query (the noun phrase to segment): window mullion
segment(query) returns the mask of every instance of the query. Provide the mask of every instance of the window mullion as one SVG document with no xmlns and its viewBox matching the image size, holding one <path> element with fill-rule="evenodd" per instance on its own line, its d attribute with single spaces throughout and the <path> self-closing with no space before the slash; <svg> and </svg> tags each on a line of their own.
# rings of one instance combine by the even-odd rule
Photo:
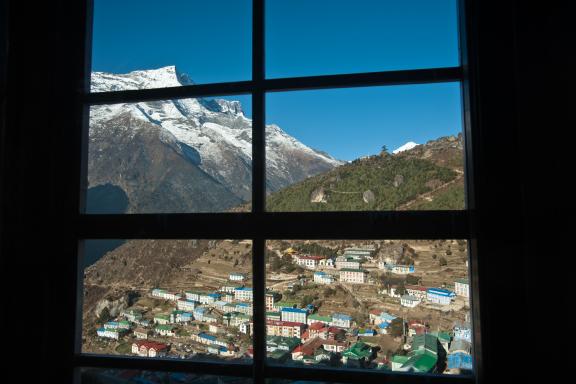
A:
<svg viewBox="0 0 576 384">
<path fill-rule="evenodd" d="M 253 0 L 252 25 L 252 80 L 254 87 L 252 94 L 252 215 L 264 213 L 266 188 L 265 175 L 265 94 L 263 90 L 263 84 L 265 76 L 265 65 L 264 50 L 265 44 L 264 29 L 265 21 L 264 8 L 265 0 Z M 255 383 L 264 383 L 264 370 L 266 354 L 265 303 L 265 238 L 256 236 L 253 240 L 253 324 L 254 330 L 253 337 L 254 365 L 253 378 Z"/>
</svg>

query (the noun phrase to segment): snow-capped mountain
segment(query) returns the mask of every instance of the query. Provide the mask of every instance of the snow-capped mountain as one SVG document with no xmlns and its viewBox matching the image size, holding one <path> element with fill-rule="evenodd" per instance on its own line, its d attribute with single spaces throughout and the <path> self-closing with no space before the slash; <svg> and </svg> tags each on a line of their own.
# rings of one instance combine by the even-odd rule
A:
<svg viewBox="0 0 576 384">
<path fill-rule="evenodd" d="M 420 145 L 416 143 L 411 141 L 409 142 L 408 142 L 394 150 L 392 153 L 395 154 L 412 149 L 417 146 Z"/>
<path fill-rule="evenodd" d="M 130 212 L 179 212 L 224 210 L 251 199 L 251 120 L 244 115 L 240 102 L 221 99 L 198 98 L 93 106 L 90 111 L 88 187 L 109 184 L 119 187 L 127 194 Z M 329 170 L 343 163 L 326 154 L 310 148 L 289 135 L 276 125 L 268 125 L 266 129 L 266 164 L 268 191 L 274 191 L 313 175 Z M 95 92 L 179 86 L 193 83 L 187 75 L 179 73 L 173 65 L 164 68 L 119 74 L 92 72 L 91 90 Z"/>
</svg>

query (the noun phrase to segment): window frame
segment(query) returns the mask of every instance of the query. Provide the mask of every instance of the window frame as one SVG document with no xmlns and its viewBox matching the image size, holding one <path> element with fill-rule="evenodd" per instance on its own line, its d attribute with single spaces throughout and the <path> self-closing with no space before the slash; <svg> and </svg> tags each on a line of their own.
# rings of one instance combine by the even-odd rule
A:
<svg viewBox="0 0 576 384">
<path fill-rule="evenodd" d="M 265 79 L 265 0 L 252 0 L 252 80 L 192 85 L 168 88 L 90 93 L 89 84 L 91 56 L 91 39 L 93 0 L 85 0 L 86 22 L 82 87 L 78 92 L 79 130 L 77 137 L 78 146 L 77 203 L 75 243 L 78 249 L 74 264 L 76 274 L 73 282 L 76 294 L 75 323 L 72 368 L 97 367 L 189 372 L 220 375 L 251 377 L 260 383 L 267 378 L 278 378 L 348 382 L 448 382 L 469 383 L 480 380 L 482 369 L 482 355 L 480 331 L 476 198 L 477 187 L 474 182 L 474 152 L 478 145 L 474 139 L 478 118 L 475 103 L 475 67 L 471 59 L 475 54 L 471 33 L 472 21 L 470 16 L 471 0 L 457 0 L 459 33 L 460 66 L 454 67 Z M 474 375 L 417 374 L 354 369 L 332 369 L 267 365 L 266 360 L 265 329 L 265 243 L 267 239 L 462 239 L 468 240 L 471 316 L 473 331 Z M 267 92 L 434 83 L 457 82 L 461 85 L 465 170 L 466 210 L 459 211 L 300 212 L 265 212 L 265 104 Z M 215 239 L 251 239 L 253 250 L 254 358 L 252 364 L 219 363 L 86 354 L 81 353 L 82 274 L 83 239 L 178 239 L 182 238 Z M 252 94 L 252 211 L 248 213 L 207 213 L 90 215 L 84 213 L 86 183 L 89 109 L 92 105 L 239 94 Z"/>
</svg>

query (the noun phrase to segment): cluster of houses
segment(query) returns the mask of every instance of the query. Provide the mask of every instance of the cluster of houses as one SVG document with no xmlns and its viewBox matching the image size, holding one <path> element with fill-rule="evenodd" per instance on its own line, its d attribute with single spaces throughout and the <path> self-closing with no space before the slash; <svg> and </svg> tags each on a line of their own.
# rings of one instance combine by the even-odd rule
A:
<svg viewBox="0 0 576 384">
<path fill-rule="evenodd" d="M 284 301 L 279 293 L 267 292 L 265 297 L 266 347 L 268 358 L 280 362 L 290 361 L 305 364 L 319 364 L 416 372 L 460 372 L 472 369 L 471 344 L 471 331 L 469 322 L 456 323 L 451 330 L 432 332 L 423 321 L 402 319 L 404 351 L 391 356 L 388 351 L 380 351 L 373 336 L 390 335 L 393 322 L 399 317 L 378 308 L 370 311 L 368 324 L 357 324 L 349 314 L 337 312 L 325 313 L 309 304 L 301 308 L 298 302 Z M 211 292 L 201 291 L 172 292 L 156 287 L 149 292 L 152 297 L 173 303 L 173 309 L 165 313 L 155 313 L 152 318 L 135 309 L 124 310 L 119 321 L 109 321 L 96 331 L 99 337 L 117 340 L 133 333 L 132 353 L 145 357 L 162 357 L 170 353 L 170 343 L 151 340 L 162 336 L 162 341 L 178 336 L 187 338 L 200 346 L 199 350 L 222 357 L 253 357 L 251 345 L 235 345 L 230 342 L 242 343 L 240 335 L 252 336 L 254 331 L 252 315 L 253 307 L 253 289 L 242 285 L 230 285 Z M 295 263 L 314 272 L 313 281 L 317 284 L 329 285 L 335 283 L 336 275 L 318 269 L 322 266 L 337 268 L 339 281 L 352 284 L 365 284 L 368 280 L 368 272 L 361 267 L 364 261 L 375 262 L 375 247 L 346 248 L 344 253 L 334 258 L 291 253 Z M 440 305 L 449 305 L 456 295 L 469 298 L 469 286 L 467 280 L 456 280 L 454 291 L 443 288 L 429 288 L 408 284 L 403 295 L 396 294 L 395 287 L 388 287 L 386 293 L 399 299 L 403 307 L 414 307 L 425 301 Z M 400 274 L 414 273 L 414 266 L 396 265 L 385 259 L 381 268 Z M 242 284 L 248 277 L 241 273 L 230 273 L 229 281 Z"/>
</svg>

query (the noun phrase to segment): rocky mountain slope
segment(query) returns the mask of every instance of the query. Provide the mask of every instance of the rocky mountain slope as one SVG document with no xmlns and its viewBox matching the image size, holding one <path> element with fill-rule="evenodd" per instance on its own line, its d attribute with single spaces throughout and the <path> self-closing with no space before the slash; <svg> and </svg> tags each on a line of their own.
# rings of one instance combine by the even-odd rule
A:
<svg viewBox="0 0 576 384">
<path fill-rule="evenodd" d="M 90 111 L 88 170 L 88 187 L 113 186 L 125 192 L 127 203 L 125 211 L 133 213 L 162 212 L 204 212 L 223 211 L 251 199 L 251 119 L 245 116 L 240 102 L 221 99 L 195 98 L 93 106 Z M 307 147 L 275 125 L 268 125 L 266 129 L 267 170 L 268 190 L 274 191 L 313 175 L 327 171 L 343 163 L 326 154 Z M 173 65 L 155 70 L 135 71 L 127 74 L 93 73 L 91 87 L 93 92 L 169 87 L 192 84 L 188 76 L 178 72 Z M 101 201 L 88 201 L 87 205 L 97 212 L 106 209 Z M 89 194 L 89 199 L 103 196 L 99 194 Z"/>
</svg>

